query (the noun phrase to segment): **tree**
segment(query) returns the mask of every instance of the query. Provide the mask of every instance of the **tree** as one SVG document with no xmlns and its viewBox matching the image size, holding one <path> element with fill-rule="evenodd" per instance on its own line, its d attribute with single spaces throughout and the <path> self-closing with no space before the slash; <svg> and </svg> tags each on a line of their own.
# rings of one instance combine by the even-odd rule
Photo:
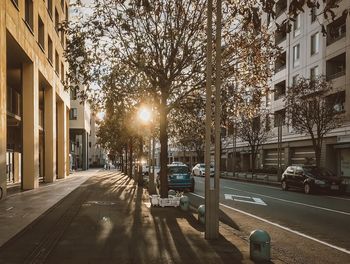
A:
<svg viewBox="0 0 350 264">
<path fill-rule="evenodd" d="M 156 0 L 151 2 L 143 1 L 143 5 L 138 1 L 122 1 L 107 0 L 93 2 L 91 10 L 85 17 L 80 18 L 67 29 L 70 40 L 67 46 L 67 59 L 70 65 L 69 79 L 71 84 L 80 82 L 88 86 L 93 82 L 102 86 L 105 81 L 104 76 L 109 75 L 116 69 L 131 73 L 125 77 L 137 80 L 147 80 L 146 86 L 136 85 L 129 86 L 130 94 L 139 95 L 139 99 L 148 95 L 154 104 L 154 108 L 159 112 L 159 121 L 161 152 L 161 169 L 160 173 L 161 185 L 161 197 L 167 197 L 167 186 L 166 165 L 168 158 L 168 114 L 174 109 L 194 91 L 201 90 L 205 86 L 206 44 L 206 1 L 168 0 L 170 1 Z M 269 76 L 267 66 L 276 53 L 273 47 L 272 40 L 263 26 L 258 33 L 255 29 L 256 21 L 251 21 L 239 23 L 242 16 L 228 1 L 224 6 L 225 12 L 223 23 L 223 44 L 222 77 L 224 85 L 234 75 L 244 83 L 257 89 L 264 85 Z M 119 93 L 117 89 L 126 88 L 124 79 L 116 78 L 122 85 L 109 84 Z M 250 6 L 257 0 L 249 0 Z M 241 65 L 237 70 L 233 71 L 237 64 Z M 231 12 L 236 12 L 236 16 L 231 16 Z"/>
<path fill-rule="evenodd" d="M 289 123 L 297 133 L 304 134 L 310 136 L 311 138 L 316 159 L 316 166 L 320 166 L 322 145 L 324 137 L 332 130 L 340 126 L 341 126 L 343 118 L 342 112 L 337 109 L 337 106 L 342 104 L 340 93 L 334 90 L 331 83 L 327 81 L 324 76 L 319 76 L 313 79 L 300 78 L 294 86 L 288 88 L 285 99 L 286 115 Z"/>
<path fill-rule="evenodd" d="M 204 152 L 205 130 L 205 117 L 203 107 L 204 103 L 204 99 L 198 93 L 187 99 L 182 101 L 180 106 L 172 111 L 169 118 L 169 133 L 171 136 L 171 138 L 176 145 L 184 150 L 194 151 L 197 155 L 198 162 L 204 162 Z"/>
<path fill-rule="evenodd" d="M 257 107 L 251 108 L 251 104 L 243 109 L 240 113 L 240 117 L 237 126 L 237 136 L 244 141 L 248 143 L 250 149 L 251 159 L 251 166 L 252 172 L 254 172 L 256 160 L 259 148 L 267 139 L 270 133 L 269 120 L 269 114 L 266 110 L 262 110 Z"/>
</svg>

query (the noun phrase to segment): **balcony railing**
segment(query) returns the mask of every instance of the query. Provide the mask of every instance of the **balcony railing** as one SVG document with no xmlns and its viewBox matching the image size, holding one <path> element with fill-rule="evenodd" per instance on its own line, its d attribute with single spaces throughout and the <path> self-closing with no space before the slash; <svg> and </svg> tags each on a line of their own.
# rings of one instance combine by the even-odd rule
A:
<svg viewBox="0 0 350 264">
<path fill-rule="evenodd" d="M 335 42 L 345 37 L 346 35 L 346 25 L 345 23 L 335 29 L 334 32 L 336 33 L 329 33 L 327 39 L 327 46 L 330 45 Z"/>
<path fill-rule="evenodd" d="M 339 72 L 328 75 L 327 75 L 326 79 L 328 80 L 332 80 L 340 77 L 344 75 L 345 75 L 345 70 L 341 71 L 339 71 Z"/>
</svg>

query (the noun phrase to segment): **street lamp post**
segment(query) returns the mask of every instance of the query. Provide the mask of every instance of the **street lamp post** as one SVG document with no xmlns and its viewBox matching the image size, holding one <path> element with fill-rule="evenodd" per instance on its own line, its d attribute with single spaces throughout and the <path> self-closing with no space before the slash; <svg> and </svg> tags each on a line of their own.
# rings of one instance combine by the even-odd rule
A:
<svg viewBox="0 0 350 264">
<path fill-rule="evenodd" d="M 205 209 L 205 239 L 217 239 L 219 235 L 219 194 L 220 172 L 220 158 L 221 153 L 220 148 L 220 129 L 221 107 L 220 96 L 221 98 L 221 19 L 221 0 L 217 0 L 216 11 L 217 12 L 216 17 L 216 58 L 215 62 L 216 66 L 215 97 L 216 97 L 215 104 L 215 148 L 214 152 L 215 168 L 214 185 L 211 189 L 210 182 L 210 166 L 211 128 L 211 114 L 212 78 L 212 28 L 213 2 L 212 0 L 208 0 L 207 15 L 208 15 L 207 26 L 207 70 L 206 93 L 206 126 L 205 149 Z"/>
</svg>

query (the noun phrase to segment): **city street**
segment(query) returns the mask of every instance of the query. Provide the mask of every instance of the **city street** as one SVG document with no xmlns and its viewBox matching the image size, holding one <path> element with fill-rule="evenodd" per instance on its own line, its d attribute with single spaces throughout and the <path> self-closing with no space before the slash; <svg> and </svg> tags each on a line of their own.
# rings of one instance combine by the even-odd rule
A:
<svg viewBox="0 0 350 264">
<path fill-rule="evenodd" d="M 349 263 L 350 259 L 350 198 L 346 197 L 321 194 L 315 195 L 306 195 L 299 191 L 292 191 L 284 192 L 280 188 L 263 185 L 221 179 L 220 190 L 220 200 L 222 213 L 238 228 L 242 231 L 248 233 L 255 229 L 264 229 L 269 232 L 272 238 L 272 244 L 276 254 L 280 251 L 299 262 L 306 263 Z M 192 203 L 196 205 L 203 204 L 204 188 L 204 178 L 196 177 L 196 184 L 195 193 L 189 194 Z"/>
</svg>

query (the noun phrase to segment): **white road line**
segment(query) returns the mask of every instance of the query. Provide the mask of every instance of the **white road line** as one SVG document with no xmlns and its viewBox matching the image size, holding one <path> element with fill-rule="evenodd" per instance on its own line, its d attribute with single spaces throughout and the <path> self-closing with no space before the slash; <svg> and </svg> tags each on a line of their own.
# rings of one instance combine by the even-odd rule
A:
<svg viewBox="0 0 350 264">
<path fill-rule="evenodd" d="M 335 199 L 343 200 L 350 201 L 350 198 L 334 197 L 335 196 L 327 196 L 327 197 Z"/>
<path fill-rule="evenodd" d="M 350 250 L 336 246 L 318 239 L 307 235 L 298 231 L 292 229 L 281 225 L 276 223 L 252 214 L 238 209 L 233 208 L 224 204 L 220 203 L 220 205 L 224 207 L 235 211 L 240 213 L 254 218 L 264 222 L 280 228 L 284 230 L 288 231 L 295 234 L 314 241 L 324 245 L 342 252 L 350 255 Z M 200 195 L 196 194 L 193 193 L 193 195 L 204 199 L 204 197 Z"/>
<path fill-rule="evenodd" d="M 270 196 L 248 191 L 238 189 L 229 187 L 222 187 L 224 188 L 232 190 L 240 191 L 253 194 L 256 195 L 258 195 L 272 199 L 289 203 L 300 205 L 307 207 L 323 210 L 332 212 L 341 214 L 350 216 L 350 213 L 348 212 L 340 211 L 327 208 L 303 203 L 287 200 Z"/>
</svg>

